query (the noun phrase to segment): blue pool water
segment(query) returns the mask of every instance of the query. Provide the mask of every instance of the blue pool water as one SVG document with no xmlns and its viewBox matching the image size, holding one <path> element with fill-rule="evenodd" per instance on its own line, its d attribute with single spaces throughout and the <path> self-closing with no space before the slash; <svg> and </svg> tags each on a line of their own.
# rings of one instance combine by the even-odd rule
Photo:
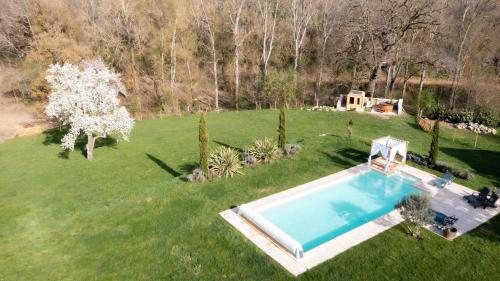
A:
<svg viewBox="0 0 500 281">
<path fill-rule="evenodd" d="M 397 173 L 387 176 L 375 171 L 368 171 L 305 195 L 270 207 L 259 212 L 264 217 L 302 245 L 304 253 L 338 236 L 390 212 L 394 210 L 397 203 L 404 197 L 411 194 L 420 194 L 419 190 L 413 187 L 417 180 L 402 173 Z"/>
</svg>

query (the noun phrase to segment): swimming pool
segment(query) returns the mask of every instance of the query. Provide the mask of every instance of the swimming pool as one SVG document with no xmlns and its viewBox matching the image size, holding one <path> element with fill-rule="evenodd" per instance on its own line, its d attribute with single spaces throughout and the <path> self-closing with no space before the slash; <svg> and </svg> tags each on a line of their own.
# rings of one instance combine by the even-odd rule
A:
<svg viewBox="0 0 500 281">
<path fill-rule="evenodd" d="M 305 253 L 320 245 L 394 210 L 396 205 L 402 198 L 411 194 L 419 194 L 421 191 L 413 186 L 419 180 L 401 172 L 387 176 L 376 171 L 370 170 L 344 179 L 331 184 L 327 184 L 310 192 L 268 205 L 256 210 L 257 216 L 267 224 L 271 224 L 275 231 L 282 233 L 299 243 Z"/>
</svg>

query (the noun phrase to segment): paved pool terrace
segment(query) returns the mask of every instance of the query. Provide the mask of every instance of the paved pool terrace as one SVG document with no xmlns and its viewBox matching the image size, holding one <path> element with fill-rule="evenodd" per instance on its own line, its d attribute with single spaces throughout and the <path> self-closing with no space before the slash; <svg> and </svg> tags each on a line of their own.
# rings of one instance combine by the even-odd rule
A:
<svg viewBox="0 0 500 281">
<path fill-rule="evenodd" d="M 296 276 L 330 259 L 354 246 L 363 242 L 400 223 L 404 220 L 396 210 L 341 235 L 305 253 L 302 259 L 297 259 L 293 254 L 286 250 L 270 237 L 237 213 L 237 208 L 232 208 L 219 213 L 222 217 L 245 236 L 249 240 L 293 275 Z M 419 169 L 404 165 L 399 170 L 421 180 L 415 187 L 427 192 L 431 197 L 432 209 L 450 216 L 455 216 L 459 220 L 454 224 L 458 231 L 456 237 L 463 235 L 500 213 L 500 208 L 475 209 L 464 200 L 462 196 L 471 194 L 475 191 L 459 184 L 452 183 L 443 188 L 436 187 L 430 184 L 438 177 Z M 371 169 L 365 163 L 304 184 L 251 202 L 245 205 L 256 209 L 278 201 L 302 195 L 312 188 L 328 183 L 333 184 L 337 181 L 350 177 Z M 428 226 L 427 228 L 441 236 L 441 230 Z"/>
</svg>

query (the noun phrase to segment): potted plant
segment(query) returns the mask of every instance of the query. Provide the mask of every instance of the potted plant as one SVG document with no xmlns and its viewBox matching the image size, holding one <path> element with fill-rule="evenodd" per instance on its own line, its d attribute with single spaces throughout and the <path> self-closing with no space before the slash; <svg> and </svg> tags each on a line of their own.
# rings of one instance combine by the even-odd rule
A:
<svg viewBox="0 0 500 281">
<path fill-rule="evenodd" d="M 453 227 L 449 226 L 451 227 L 446 227 L 444 230 L 444 234 L 447 239 L 451 239 L 450 240 L 455 238 L 457 233 L 457 228 L 455 227 Z"/>
</svg>

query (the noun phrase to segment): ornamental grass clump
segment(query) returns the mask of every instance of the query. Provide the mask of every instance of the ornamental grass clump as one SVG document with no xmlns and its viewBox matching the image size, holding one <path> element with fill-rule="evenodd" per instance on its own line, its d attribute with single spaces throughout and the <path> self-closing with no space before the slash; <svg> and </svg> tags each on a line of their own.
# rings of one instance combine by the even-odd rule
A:
<svg viewBox="0 0 500 281">
<path fill-rule="evenodd" d="M 255 158 L 259 163 L 270 163 L 281 158 L 282 154 L 282 150 L 278 146 L 272 139 L 268 138 L 257 140 L 249 147 L 248 152 L 251 156 Z"/>
<path fill-rule="evenodd" d="M 239 153 L 235 150 L 227 147 L 219 147 L 214 151 L 210 154 L 209 161 L 209 165 L 210 171 L 213 177 L 231 177 L 236 174 L 242 172 L 240 171 L 243 167 L 242 162 L 240 159 Z"/>
</svg>

